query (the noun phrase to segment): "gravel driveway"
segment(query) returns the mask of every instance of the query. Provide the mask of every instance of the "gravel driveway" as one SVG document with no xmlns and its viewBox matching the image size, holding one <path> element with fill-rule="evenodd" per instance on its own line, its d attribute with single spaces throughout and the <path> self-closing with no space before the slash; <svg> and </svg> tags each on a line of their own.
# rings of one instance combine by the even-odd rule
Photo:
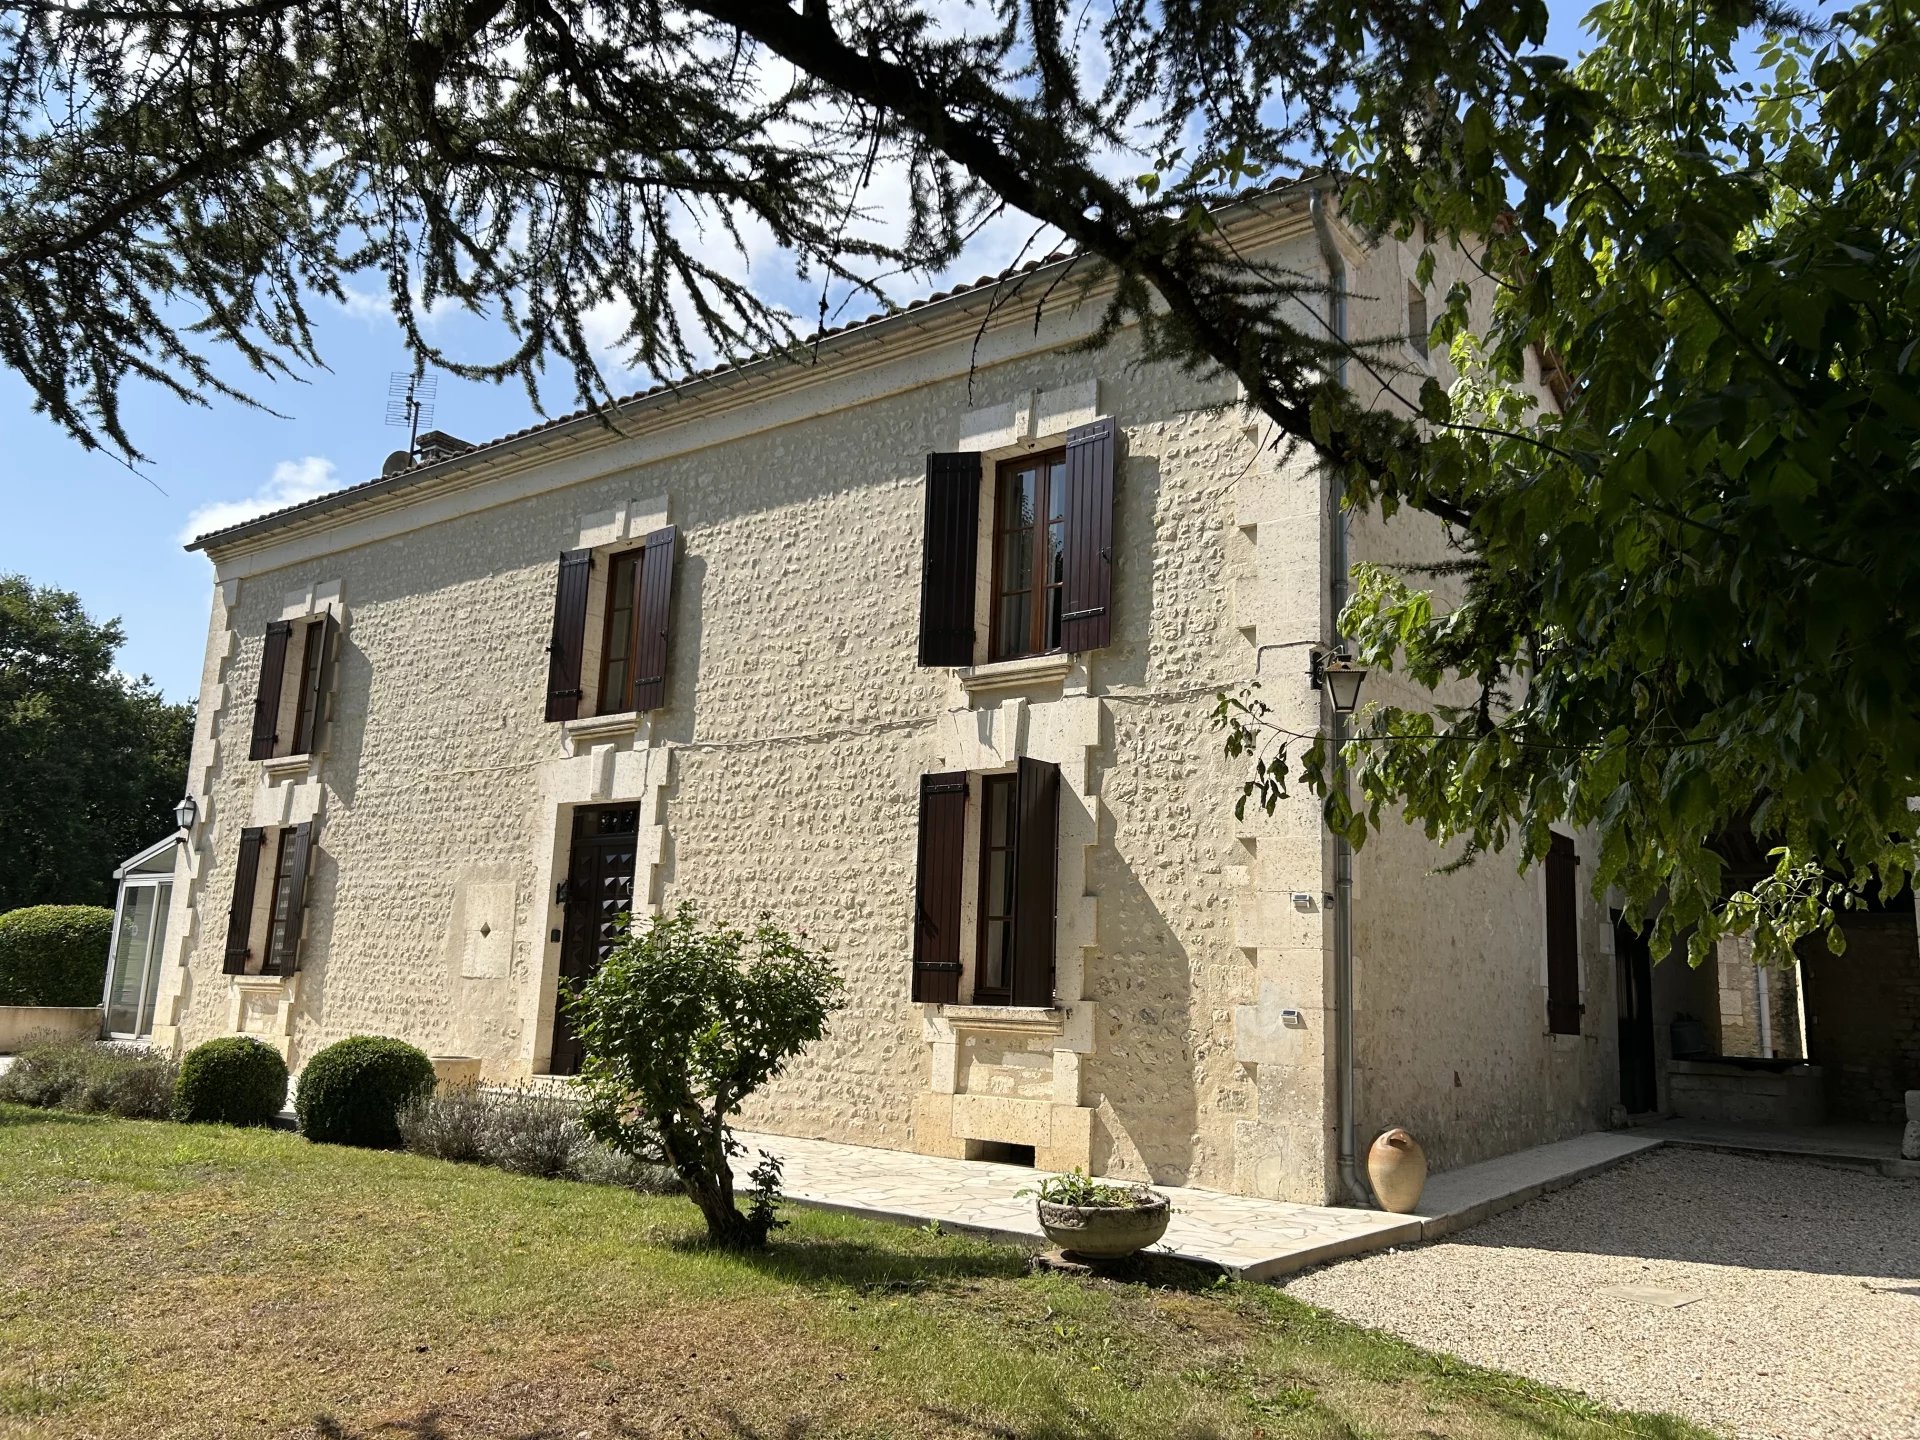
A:
<svg viewBox="0 0 1920 1440">
<path fill-rule="evenodd" d="M 1821 1165 L 1664 1147 L 1585 1182 L 1526 1204 L 1443 1242 L 1339 1263 L 1288 1281 L 1288 1292 L 1347 1317 L 1456 1356 L 1583 1391 L 1619 1406 L 1674 1413 L 1747 1440 L 1920 1440 L 1920 1183 Z"/>
</svg>

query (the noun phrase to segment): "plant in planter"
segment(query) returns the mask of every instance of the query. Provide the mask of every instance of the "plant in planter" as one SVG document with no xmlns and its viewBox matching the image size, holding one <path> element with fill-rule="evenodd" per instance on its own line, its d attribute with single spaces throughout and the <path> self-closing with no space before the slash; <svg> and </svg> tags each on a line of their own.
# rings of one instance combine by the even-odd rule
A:
<svg viewBox="0 0 1920 1440">
<path fill-rule="evenodd" d="M 1016 1193 L 1036 1196 L 1039 1222 L 1048 1238 L 1070 1255 L 1093 1260 L 1123 1259 L 1159 1241 L 1167 1229 L 1172 1209 L 1166 1197 L 1139 1183 L 1116 1185 L 1095 1180 L 1077 1169 L 1065 1174 L 1049 1176 L 1035 1188 Z"/>
</svg>

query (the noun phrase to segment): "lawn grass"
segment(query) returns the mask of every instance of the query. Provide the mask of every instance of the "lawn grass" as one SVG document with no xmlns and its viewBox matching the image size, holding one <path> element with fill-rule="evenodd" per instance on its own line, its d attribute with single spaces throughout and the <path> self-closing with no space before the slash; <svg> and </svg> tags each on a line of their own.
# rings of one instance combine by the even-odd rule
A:
<svg viewBox="0 0 1920 1440">
<path fill-rule="evenodd" d="M 166 1436 L 467 1437 L 733 1437 L 778 1440 L 929 1435 L 1013 1440 L 1246 1437 L 1294 1440 L 1702 1437 L 1683 1421 L 1616 1413 L 1581 1397 L 1466 1366 L 1334 1320 L 1268 1287 L 1215 1283 L 1171 1266 L 1150 1285 L 1028 1275 L 1021 1251 L 799 1209 L 764 1258 L 708 1252 L 687 1202 L 387 1154 L 312 1145 L 290 1134 L 81 1117 L 0 1105 L 0 1437 Z"/>
</svg>

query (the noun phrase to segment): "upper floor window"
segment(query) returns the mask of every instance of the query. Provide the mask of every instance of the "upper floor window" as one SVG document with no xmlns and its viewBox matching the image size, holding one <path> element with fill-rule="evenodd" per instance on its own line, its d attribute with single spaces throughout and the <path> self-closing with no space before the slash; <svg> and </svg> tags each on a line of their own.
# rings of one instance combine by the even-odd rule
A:
<svg viewBox="0 0 1920 1440">
<path fill-rule="evenodd" d="M 999 466 L 994 523 L 995 544 L 991 659 L 1002 661 L 1061 649 L 1066 525 L 1066 453 L 1064 449 L 1041 456 L 1006 462 Z"/>
<path fill-rule="evenodd" d="M 927 457 L 919 661 L 922 666 L 971 666 L 977 662 L 976 634 L 984 618 L 988 634 L 987 659 L 1004 660 L 1054 651 L 1083 652 L 1107 646 L 1111 641 L 1112 537 L 1117 427 L 1110 417 L 1070 430 L 1064 448 L 1004 461 L 987 476 L 980 452 L 935 453 Z M 989 548 L 984 578 L 980 572 L 982 493 L 987 486 Z M 980 592 L 987 593 L 986 616 L 979 613 Z"/>
<path fill-rule="evenodd" d="M 644 548 L 615 554 L 609 562 L 608 591 L 600 680 L 600 708 L 604 713 L 637 709 L 632 698 L 637 671 L 634 662 L 639 649 L 640 594 L 645 554 Z"/>
<path fill-rule="evenodd" d="M 1578 1035 L 1582 1032 L 1579 965 L 1577 868 L 1578 858 L 1573 838 L 1557 832 L 1552 834 L 1544 866 L 1548 1028 L 1552 1034 Z"/>
<path fill-rule="evenodd" d="M 596 554 L 588 548 L 562 554 L 556 584 L 546 706 L 547 721 L 575 720 L 583 714 L 613 714 L 657 709 L 664 704 L 670 630 L 671 589 L 677 530 L 669 525 L 649 534 L 641 547 L 610 554 L 596 576 Z M 591 702 L 586 684 L 594 684 Z"/>
<path fill-rule="evenodd" d="M 1421 288 L 1410 283 L 1407 287 L 1407 318 L 1409 343 L 1418 355 L 1424 359 L 1429 355 L 1431 325 L 1429 319 L 1426 295 Z"/>
<path fill-rule="evenodd" d="M 273 621 L 265 632 L 248 758 L 258 760 L 314 753 L 322 737 L 338 644 L 338 621 L 330 610 L 309 619 Z"/>
</svg>

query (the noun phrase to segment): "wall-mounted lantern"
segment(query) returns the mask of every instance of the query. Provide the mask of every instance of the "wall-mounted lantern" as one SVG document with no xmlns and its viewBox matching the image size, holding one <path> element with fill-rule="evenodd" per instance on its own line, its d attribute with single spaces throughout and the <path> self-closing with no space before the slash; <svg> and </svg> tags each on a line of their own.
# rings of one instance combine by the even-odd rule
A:
<svg viewBox="0 0 1920 1440">
<path fill-rule="evenodd" d="M 1313 688 L 1326 690 L 1336 715 L 1351 716 L 1357 708 L 1360 690 L 1369 672 L 1367 667 L 1355 665 L 1344 651 L 1313 651 L 1310 673 Z"/>
</svg>

